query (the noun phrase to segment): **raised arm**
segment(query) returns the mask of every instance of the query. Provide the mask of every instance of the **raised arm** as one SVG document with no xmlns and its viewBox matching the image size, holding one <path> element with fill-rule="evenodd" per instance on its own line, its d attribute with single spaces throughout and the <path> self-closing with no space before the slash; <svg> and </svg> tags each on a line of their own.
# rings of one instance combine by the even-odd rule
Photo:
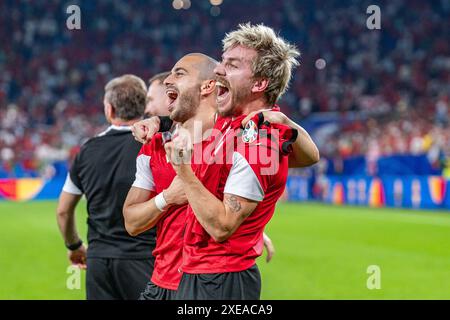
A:
<svg viewBox="0 0 450 320">
<path fill-rule="evenodd" d="M 168 189 L 156 195 L 155 188 L 156 188 L 150 163 L 154 150 L 152 143 L 142 146 L 136 160 L 136 176 L 132 186 L 129 191 L 123 207 L 123 213 L 126 231 L 131 235 L 135 236 L 155 226 L 158 221 L 162 216 L 164 211 L 170 206 L 184 203 L 187 199 L 183 198 L 184 193 L 178 181 L 174 179 Z"/>
<path fill-rule="evenodd" d="M 224 194 L 224 200 L 222 201 L 205 188 L 195 175 L 192 170 L 190 165 L 183 164 L 179 166 L 178 175 L 185 185 L 185 190 L 187 198 L 199 222 L 202 226 L 215 241 L 222 242 L 228 239 L 237 229 L 241 224 L 254 210 L 259 202 L 254 201 L 238 196 L 231 194 Z"/>
<path fill-rule="evenodd" d="M 257 113 L 262 113 L 265 119 L 271 123 L 275 123 L 287 125 L 298 130 L 298 135 L 296 141 L 292 144 L 293 152 L 289 156 L 289 167 L 305 167 L 310 166 L 318 162 L 320 158 L 319 151 L 317 147 L 306 130 L 302 127 L 290 119 L 284 114 L 282 112 L 267 110 L 260 111 L 256 111 L 251 113 L 242 121 L 242 125 L 245 126 L 249 120 L 253 118 Z"/>
<path fill-rule="evenodd" d="M 136 187 L 131 187 L 126 198 L 123 209 L 123 213 L 126 231 L 132 236 L 136 236 L 145 231 L 153 227 L 159 219 L 163 211 L 159 210 L 155 204 L 155 200 L 152 196 L 152 192 L 148 190 Z"/>
<path fill-rule="evenodd" d="M 226 183 L 223 201 L 210 192 L 195 175 L 189 162 L 191 158 L 192 147 L 187 134 L 180 131 L 179 135 L 172 141 L 165 145 L 166 153 L 179 178 L 184 183 L 184 189 L 189 203 L 192 208 L 197 219 L 202 226 L 215 241 L 222 242 L 228 239 L 237 229 L 241 224 L 255 209 L 259 201 L 263 200 L 263 195 L 258 192 L 253 192 L 254 188 L 254 183 L 253 176 L 250 175 L 250 182 L 244 172 L 244 176 L 240 178 L 242 187 L 250 192 L 246 194 L 234 194 L 232 188 L 228 191 L 227 186 L 236 184 L 236 180 L 237 175 L 230 174 Z M 236 171 L 242 172 L 242 168 L 238 168 Z M 234 179 L 229 179 L 231 175 Z"/>
<path fill-rule="evenodd" d="M 125 228 L 130 235 L 135 236 L 155 226 L 166 210 L 173 205 L 179 205 L 187 202 L 181 182 L 176 177 L 168 188 L 154 198 L 154 192 L 141 188 L 132 186 L 128 194 L 123 208 L 123 212 L 125 223 Z"/>
</svg>

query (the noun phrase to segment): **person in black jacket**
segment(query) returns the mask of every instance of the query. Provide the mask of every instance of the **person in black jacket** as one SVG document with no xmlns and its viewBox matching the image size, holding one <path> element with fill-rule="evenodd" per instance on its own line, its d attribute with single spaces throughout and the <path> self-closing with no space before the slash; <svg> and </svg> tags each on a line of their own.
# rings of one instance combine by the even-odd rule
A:
<svg viewBox="0 0 450 320">
<path fill-rule="evenodd" d="M 110 126 L 106 131 L 88 140 L 81 148 L 72 165 L 59 199 L 57 211 L 57 222 L 65 243 L 71 263 L 87 270 L 86 279 L 86 295 L 88 300 L 101 299 L 137 299 L 149 280 L 153 269 L 153 252 L 156 234 L 154 228 L 132 238 L 125 229 L 122 209 L 127 194 L 133 182 L 136 169 L 136 157 L 142 145 L 133 138 L 130 127 L 144 115 L 146 96 L 146 86 L 143 80 L 133 75 L 125 75 L 112 80 L 105 86 L 104 105 L 105 116 Z M 87 200 L 88 222 L 87 249 L 81 241 L 76 229 L 75 218 L 75 208 L 84 193 Z"/>
</svg>

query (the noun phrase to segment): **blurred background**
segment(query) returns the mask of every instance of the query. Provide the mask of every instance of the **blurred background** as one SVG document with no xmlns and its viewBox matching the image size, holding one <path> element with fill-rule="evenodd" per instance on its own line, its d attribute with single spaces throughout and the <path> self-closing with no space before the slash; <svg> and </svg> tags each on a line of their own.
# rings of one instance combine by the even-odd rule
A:
<svg viewBox="0 0 450 320">
<path fill-rule="evenodd" d="M 0 220 L 5 229 L 33 235 L 32 230 L 48 241 L 48 262 L 58 256 L 57 263 L 64 279 L 65 253 L 58 237 L 53 212 L 71 160 L 86 139 L 101 132 L 106 126 L 102 103 L 104 86 L 111 78 L 131 72 L 146 80 L 156 73 L 169 70 L 180 57 L 189 52 L 202 52 L 220 59 L 222 37 L 242 22 L 264 23 L 298 46 L 302 53 L 300 66 L 294 74 L 290 88 L 279 104 L 283 112 L 303 126 L 312 136 L 321 151 L 321 161 L 311 168 L 291 171 L 285 197 L 290 203 L 280 205 L 279 214 L 269 226 L 279 250 L 273 265 L 263 266 L 271 290 L 263 291 L 264 298 L 390 298 L 417 297 L 404 286 L 412 279 L 421 279 L 422 286 L 415 291 L 419 297 L 449 297 L 450 197 L 450 1 L 397 0 L 393 1 L 319 0 L 298 1 L 292 0 L 196 0 L 110 1 L 2 0 L 0 6 Z M 363 266 L 375 255 L 388 264 L 395 260 L 395 249 L 415 253 L 405 264 L 417 263 L 421 266 L 411 271 L 410 278 L 401 278 L 409 273 L 392 265 L 391 277 L 397 291 L 374 293 L 365 288 L 365 269 L 358 268 L 358 287 L 348 287 L 349 274 L 356 272 L 356 266 L 342 265 L 342 260 L 353 261 L 359 257 Z M 0 297 L 43 298 L 40 294 L 27 291 L 25 283 L 49 287 L 49 298 L 81 298 L 64 289 L 64 280 L 60 283 L 28 280 L 21 285 L 13 281 Z M 17 260 L 25 264 L 34 258 L 16 253 L 31 244 L 2 232 L 2 262 L 8 260 L 1 274 L 15 276 Z M 81 9 L 81 30 L 68 30 L 66 7 L 76 3 Z M 373 3 L 381 8 L 381 30 L 368 30 L 366 9 Z M 289 295 L 280 283 L 289 286 L 288 279 L 280 278 L 279 269 L 299 279 L 298 288 Z M 308 247 L 295 257 L 286 243 Z M 377 244 L 385 243 L 387 252 L 377 251 Z M 434 277 L 426 272 L 430 263 L 434 268 Z M 323 269 L 323 264 L 338 271 L 330 273 Z M 426 209 L 421 211 L 403 211 L 398 208 Z M 332 253 L 333 246 L 345 242 Z M 334 233 L 328 244 L 322 242 Z M 84 211 L 79 214 L 83 226 Z M 39 202 L 23 202 L 29 200 L 47 200 Z"/>
</svg>

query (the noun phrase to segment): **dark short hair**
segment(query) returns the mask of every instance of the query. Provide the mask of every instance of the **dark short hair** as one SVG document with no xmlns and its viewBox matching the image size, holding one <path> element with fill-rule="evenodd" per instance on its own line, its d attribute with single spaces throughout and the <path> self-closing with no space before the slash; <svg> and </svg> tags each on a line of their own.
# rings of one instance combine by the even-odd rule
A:
<svg viewBox="0 0 450 320">
<path fill-rule="evenodd" d="M 139 118 L 143 116 L 145 108 L 147 88 L 144 81 L 140 78 L 134 75 L 127 74 L 113 79 L 106 84 L 105 89 L 105 98 L 112 106 L 114 108 L 116 117 L 127 121 Z"/>
<path fill-rule="evenodd" d="M 151 77 L 148 81 L 148 85 L 150 86 L 154 81 L 158 81 L 162 83 L 171 73 L 170 71 L 165 71 L 167 72 L 162 72 L 155 75 Z"/>
</svg>

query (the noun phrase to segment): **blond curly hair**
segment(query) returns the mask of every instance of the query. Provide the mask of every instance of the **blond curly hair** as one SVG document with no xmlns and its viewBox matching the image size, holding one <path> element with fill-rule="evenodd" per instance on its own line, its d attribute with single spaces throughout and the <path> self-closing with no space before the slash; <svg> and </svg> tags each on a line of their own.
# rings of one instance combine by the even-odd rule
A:
<svg viewBox="0 0 450 320">
<path fill-rule="evenodd" d="M 301 55 L 296 46 L 291 44 L 276 34 L 273 29 L 262 24 L 254 25 L 247 23 L 239 25 L 237 30 L 227 33 L 222 41 L 223 45 L 223 51 L 239 45 L 253 49 L 257 52 L 257 58 L 253 61 L 252 66 L 253 75 L 255 79 L 268 79 L 269 83 L 265 93 L 266 98 L 268 103 L 272 105 L 283 95 L 288 88 L 292 73 L 293 68 L 299 65 L 297 58 Z"/>
</svg>

